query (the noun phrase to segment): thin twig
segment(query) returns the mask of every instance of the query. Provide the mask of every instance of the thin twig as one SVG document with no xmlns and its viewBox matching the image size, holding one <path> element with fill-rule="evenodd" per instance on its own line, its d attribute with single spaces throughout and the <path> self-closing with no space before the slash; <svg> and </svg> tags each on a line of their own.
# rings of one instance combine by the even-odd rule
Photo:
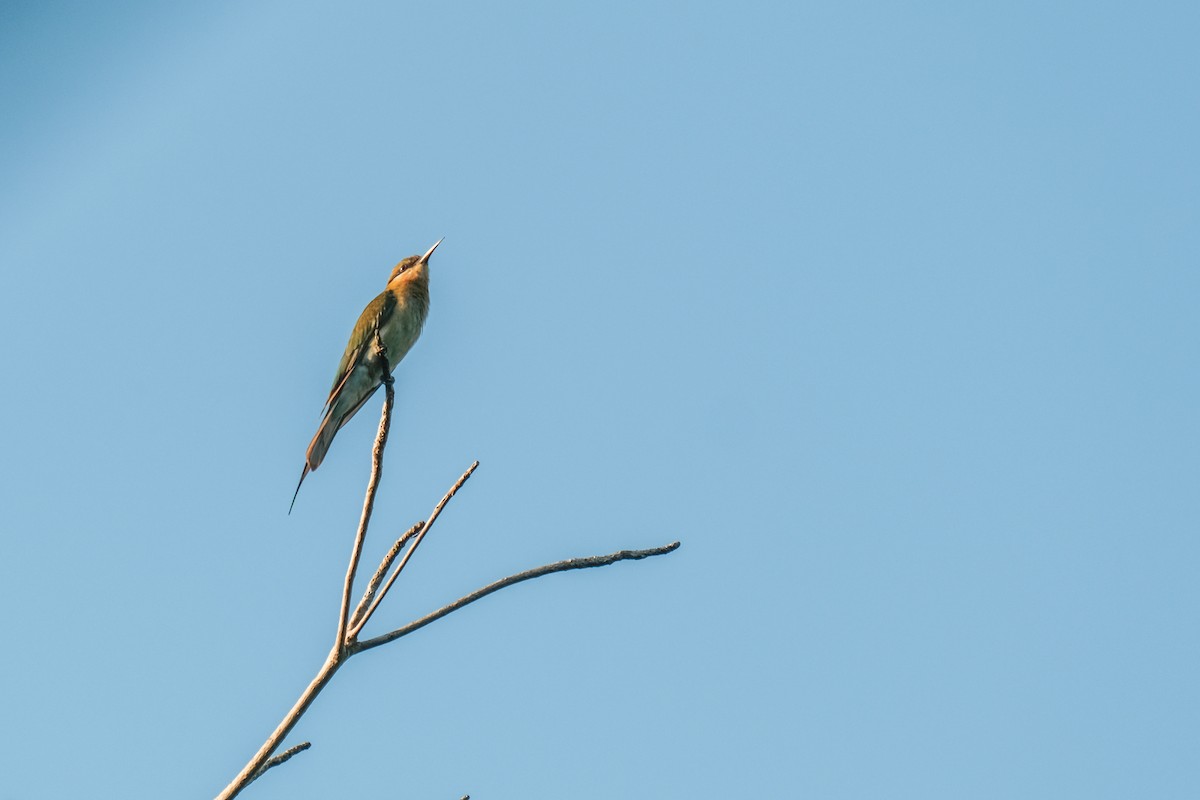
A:
<svg viewBox="0 0 1200 800">
<path fill-rule="evenodd" d="M 366 607 L 374 597 L 381 582 L 403 546 L 424 527 L 425 523 L 422 521 L 415 524 L 399 538 L 395 542 L 383 559 L 368 584 L 360 601 L 350 619 L 350 625 L 354 626 L 360 619 Z"/>
<path fill-rule="evenodd" d="M 381 474 L 384 450 L 387 441 L 395 395 L 393 378 L 385 371 L 383 384 L 385 389 L 386 397 L 372 454 L 372 468 L 359 525 L 344 584 L 335 646 L 342 649 L 348 641 L 347 632 L 349 618 L 352 589 L 375 499 Z"/>
<path fill-rule="evenodd" d="M 507 586 L 556 572 L 605 566 L 624 560 L 638 560 L 672 552 L 680 546 L 680 542 L 676 541 L 663 546 L 642 550 L 624 550 L 611 554 L 569 559 L 535 568 L 504 578 L 475 591 L 444 607 L 408 624 L 383 635 L 352 644 L 349 649 L 351 655 L 385 644 L 415 631 L 459 609 Z"/>
<path fill-rule="evenodd" d="M 349 639 L 351 643 L 374 614 L 393 584 L 444 508 L 479 466 L 479 461 L 475 461 L 456 482 L 437 505 L 424 525 L 366 612 L 349 633 Z"/>
<path fill-rule="evenodd" d="M 258 779 L 267 771 L 272 768 L 284 763 L 291 759 L 295 755 L 308 749 L 312 746 L 310 742 L 306 741 L 292 747 L 280 754 L 271 758 L 255 775 L 251 777 L 250 782 Z"/>
</svg>

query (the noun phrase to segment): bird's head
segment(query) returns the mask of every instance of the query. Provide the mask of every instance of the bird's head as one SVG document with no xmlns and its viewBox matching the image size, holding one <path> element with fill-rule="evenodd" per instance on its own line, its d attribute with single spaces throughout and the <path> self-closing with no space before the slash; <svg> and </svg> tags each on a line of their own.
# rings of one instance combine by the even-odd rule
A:
<svg viewBox="0 0 1200 800">
<path fill-rule="evenodd" d="M 389 285 L 398 282 L 406 282 L 427 277 L 428 262 L 435 249 L 444 241 L 444 237 L 436 242 L 424 255 L 407 257 L 400 261 L 394 268 L 389 279 Z"/>
</svg>

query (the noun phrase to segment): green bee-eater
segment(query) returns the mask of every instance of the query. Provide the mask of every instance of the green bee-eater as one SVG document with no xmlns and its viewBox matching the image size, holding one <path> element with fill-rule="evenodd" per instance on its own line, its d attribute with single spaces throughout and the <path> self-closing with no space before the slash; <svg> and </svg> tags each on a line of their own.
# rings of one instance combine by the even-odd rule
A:
<svg viewBox="0 0 1200 800">
<path fill-rule="evenodd" d="M 444 239 L 434 244 L 424 255 L 406 257 L 395 266 L 384 291 L 366 306 L 355 325 L 337 370 L 320 425 L 307 450 L 306 459 L 292 502 L 293 506 L 300 487 L 308 473 L 317 469 L 322 462 L 338 430 L 350 420 L 382 384 L 384 377 L 392 372 L 418 339 L 429 310 L 429 285 L 428 260 Z"/>
</svg>

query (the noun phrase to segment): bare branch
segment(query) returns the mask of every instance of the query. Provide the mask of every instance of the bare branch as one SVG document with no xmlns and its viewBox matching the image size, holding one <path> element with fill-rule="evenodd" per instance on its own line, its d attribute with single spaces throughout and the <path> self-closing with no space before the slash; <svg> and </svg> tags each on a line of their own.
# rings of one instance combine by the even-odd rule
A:
<svg viewBox="0 0 1200 800">
<path fill-rule="evenodd" d="M 623 550 L 611 554 L 569 559 L 535 568 L 504 578 L 475 591 L 444 607 L 408 624 L 383 635 L 350 645 L 351 655 L 385 644 L 415 631 L 461 608 L 505 587 L 556 572 L 606 566 L 624 560 L 638 560 L 672 552 L 680 546 L 680 542 L 676 541 L 663 546 L 642 550 Z"/>
<path fill-rule="evenodd" d="M 350 625 L 354 626 L 360 620 L 365 609 L 374 597 L 381 582 L 403 546 L 425 526 L 423 521 L 415 524 L 396 541 L 381 562 L 368 584 L 360 601 L 350 619 Z"/>
<path fill-rule="evenodd" d="M 292 747 L 267 761 L 261 769 L 250 778 L 249 783 L 259 778 L 270 769 L 286 762 L 291 759 L 295 755 L 308 749 L 312 746 L 310 742 L 306 741 Z"/>
<path fill-rule="evenodd" d="M 337 635 L 330 653 L 314 678 L 257 752 L 239 773 L 218 796 L 216 800 L 228 800 L 238 795 L 252 781 L 264 771 L 274 751 L 282 742 L 350 654 L 345 640 L 351 591 L 382 470 L 382 458 L 387 439 L 394 402 L 394 386 L 390 374 L 385 371 L 383 380 L 386 397 L 373 450 L 372 469 L 359 526 L 344 585 Z"/>
<path fill-rule="evenodd" d="M 256 777 L 271 758 L 271 754 L 291 731 L 318 695 L 345 661 L 343 657 L 344 649 L 335 645 L 326 660 L 312 681 L 252 759 L 218 796 L 216 800 L 228 800 L 238 795 Z"/>
<path fill-rule="evenodd" d="M 353 655 L 397 639 L 504 587 L 555 572 L 603 566 L 623 560 L 635 560 L 670 553 L 679 547 L 679 542 L 645 550 L 624 550 L 612 554 L 571 559 L 525 571 L 490 584 L 424 617 L 384 635 L 362 642 L 357 642 L 357 636 L 382 602 L 388 591 L 442 511 L 479 466 L 478 460 L 468 468 L 435 507 L 427 522 L 416 524 L 395 542 L 376 570 L 351 616 L 350 599 L 382 471 L 383 454 L 387 441 L 395 398 L 392 377 L 385 371 L 383 383 L 386 397 L 372 456 L 372 467 L 362 512 L 342 592 L 337 636 L 329 654 L 317 674 L 251 760 L 218 796 L 218 800 L 230 800 L 268 770 L 285 762 L 312 745 L 306 741 L 276 756 L 271 755 L 288 735 L 341 666 Z M 391 573 L 380 590 L 380 583 L 390 568 Z M 407 550 L 399 556 L 407 543 Z"/>
<path fill-rule="evenodd" d="M 374 503 L 382 470 L 383 453 L 387 441 L 395 395 L 393 380 L 385 370 L 384 388 L 386 395 L 378 432 L 373 449 L 372 460 L 372 467 L 361 516 L 345 580 L 339 617 L 339 621 L 335 643 L 337 648 L 343 648 L 348 641 L 347 633 L 352 589 Z"/>
<path fill-rule="evenodd" d="M 390 576 L 380 592 L 359 621 L 349 633 L 349 637 L 352 641 L 371 618 L 397 578 L 444 508 L 479 466 L 479 461 L 475 461 L 456 482 L 437 505 L 403 557 Z"/>
</svg>

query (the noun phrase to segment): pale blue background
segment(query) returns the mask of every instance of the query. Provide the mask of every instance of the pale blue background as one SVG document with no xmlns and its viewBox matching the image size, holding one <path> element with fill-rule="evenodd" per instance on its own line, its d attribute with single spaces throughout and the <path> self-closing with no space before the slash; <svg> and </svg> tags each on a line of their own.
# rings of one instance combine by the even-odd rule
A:
<svg viewBox="0 0 1200 800">
<path fill-rule="evenodd" d="M 398 414 L 368 559 L 429 508 L 473 458 L 484 465 L 448 510 L 372 630 L 379 633 L 509 572 L 562 558 L 683 540 L 674 556 L 523 584 L 349 664 L 296 731 L 315 748 L 257 783 L 245 797 L 566 798 L 1179 798 L 1200 796 L 1197 309 L 1200 305 L 1200 14 L 1193 3 L 464 4 L 6 3 L 0 13 L 0 334 L 4 370 L 0 540 L 0 798 L 211 797 L 242 767 L 326 654 L 379 410 L 375 402 L 343 432 L 288 518 L 286 508 L 346 333 L 396 261 L 447 236 L 433 260 L 433 308 L 423 339 L 398 372 Z"/>
</svg>

